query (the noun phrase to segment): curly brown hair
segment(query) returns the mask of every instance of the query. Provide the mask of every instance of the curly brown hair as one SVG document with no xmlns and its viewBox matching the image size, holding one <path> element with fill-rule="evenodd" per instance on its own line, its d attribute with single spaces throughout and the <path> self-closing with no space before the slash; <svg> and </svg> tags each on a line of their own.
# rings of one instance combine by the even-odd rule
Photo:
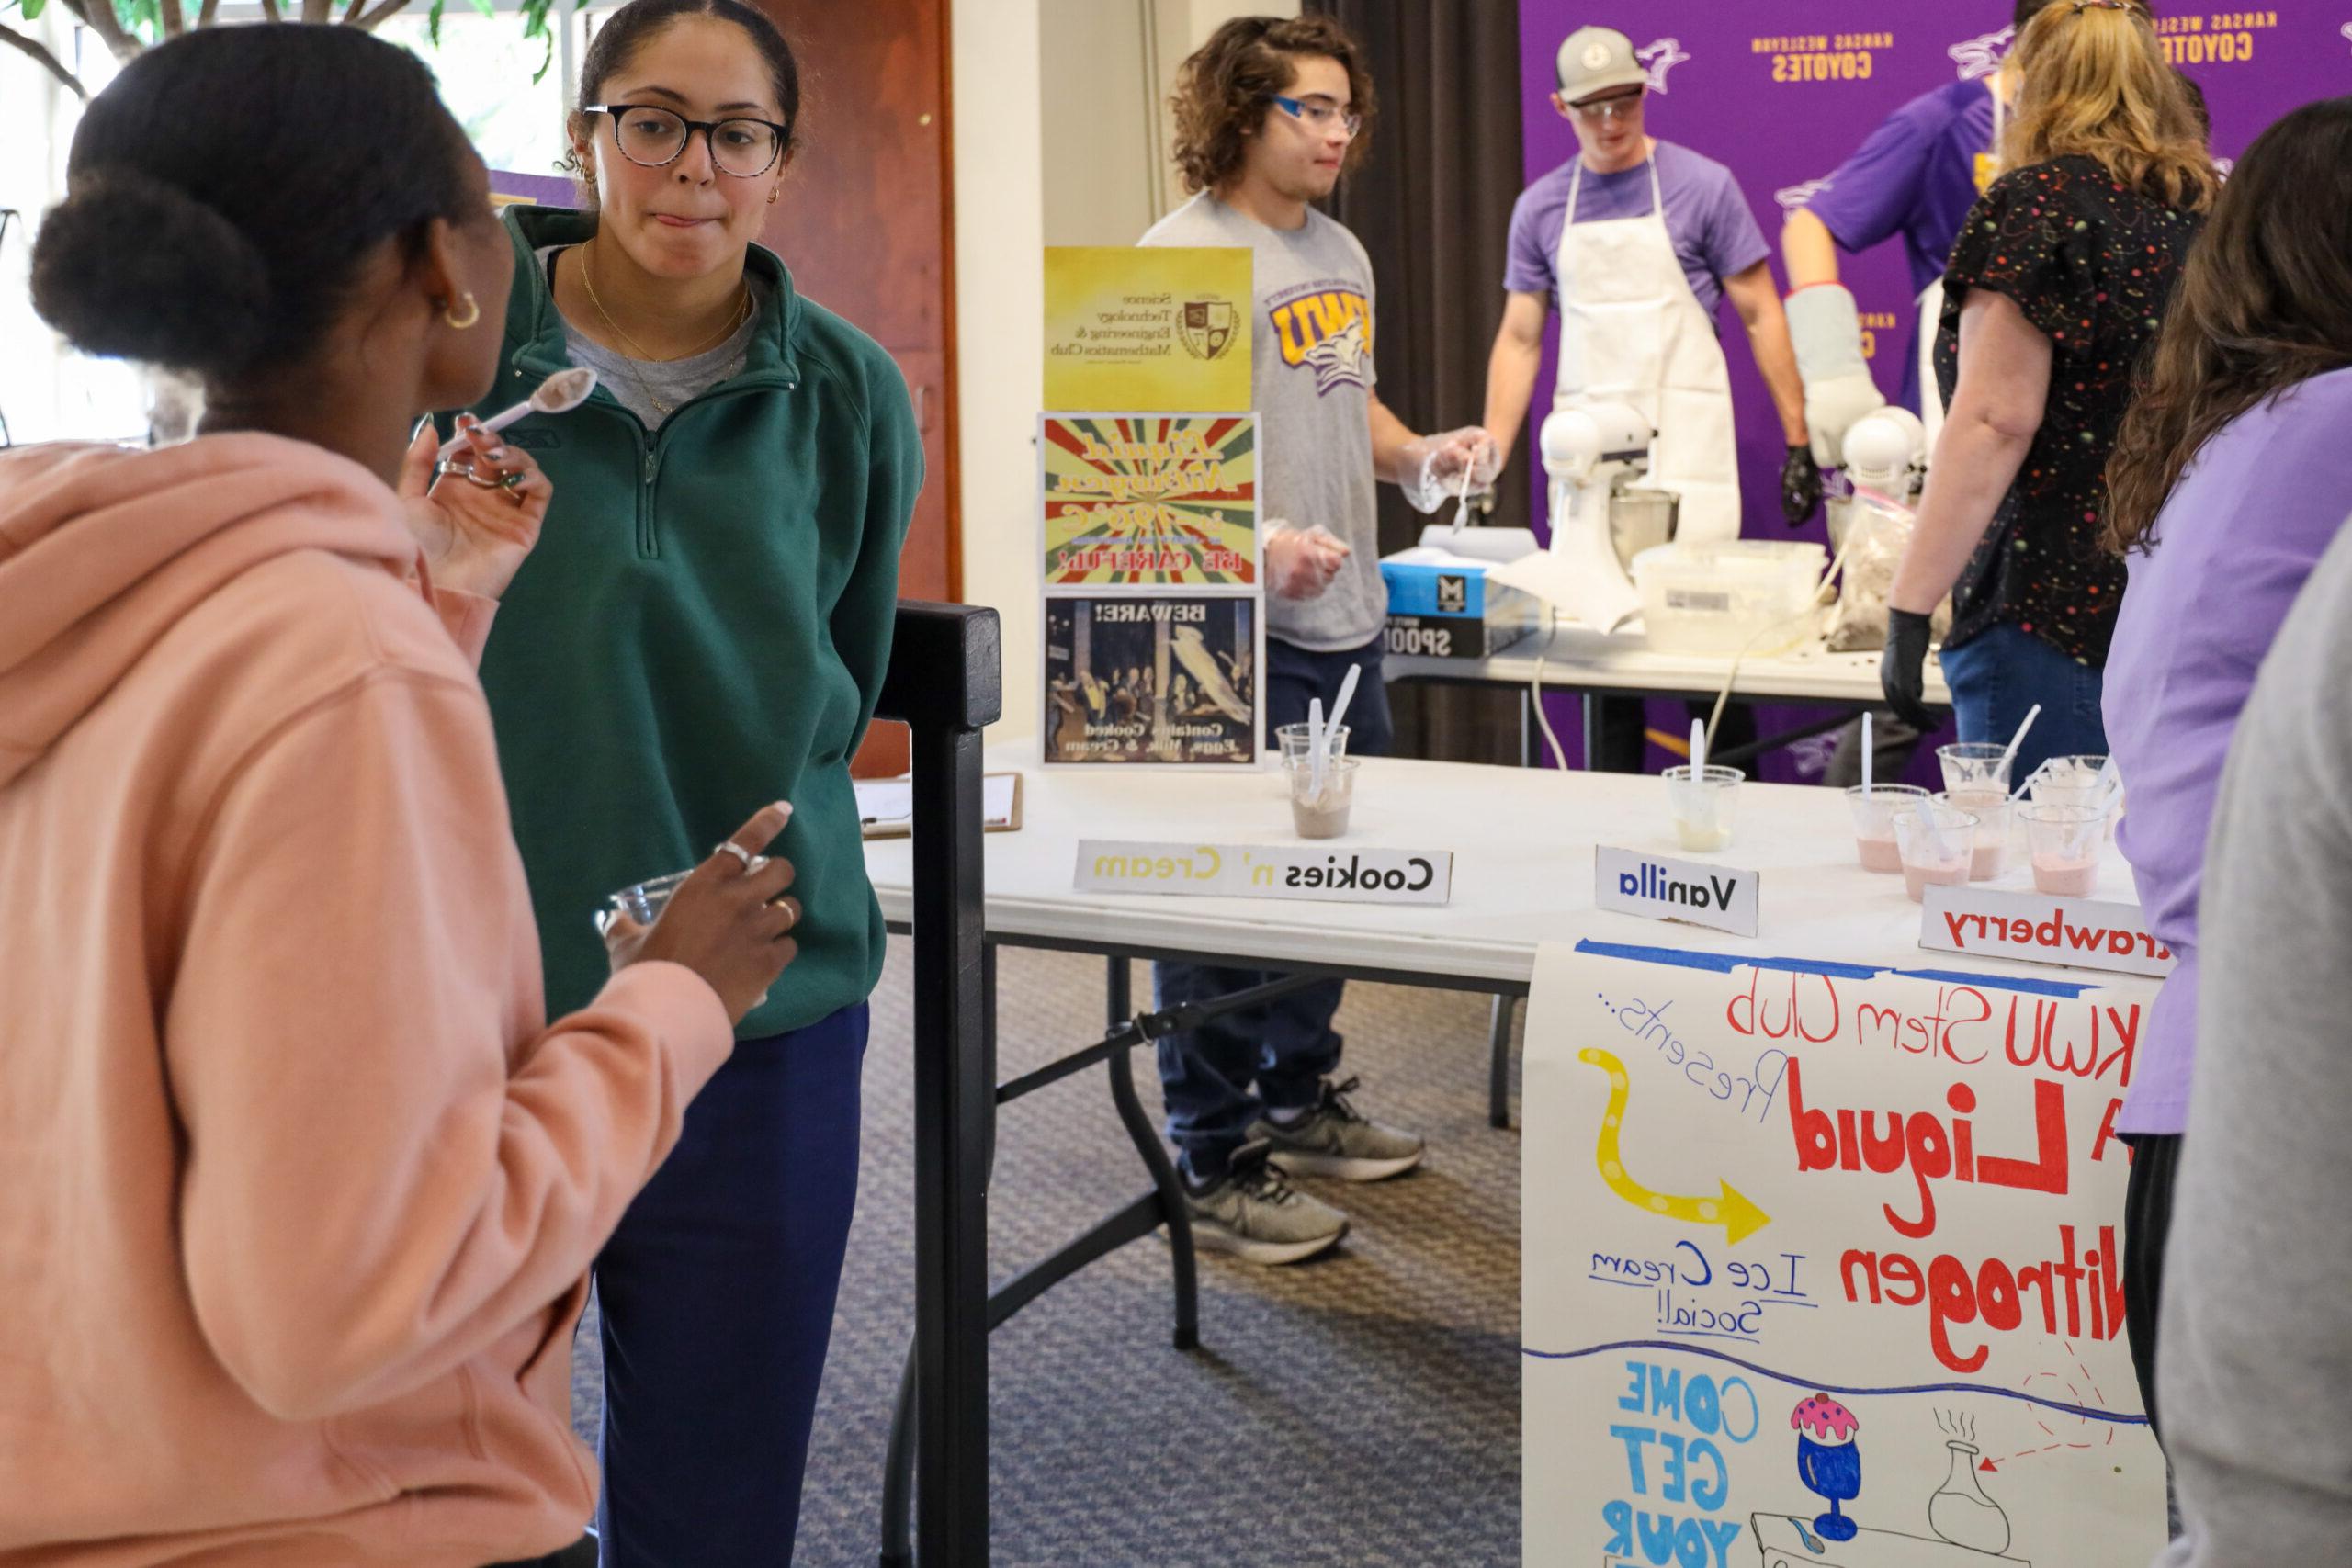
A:
<svg viewBox="0 0 2352 1568">
<path fill-rule="evenodd" d="M 2307 103 L 2270 126 L 2248 148 L 2222 189 L 2174 288 L 2165 320 L 2121 423 L 2108 468 L 2108 545 L 2119 553 L 2149 547 L 2155 518 L 2198 451 L 2225 425 L 2312 377 L 2352 367 L 2352 96 Z"/>
<path fill-rule="evenodd" d="M 1352 112 L 1363 117 L 1363 126 L 1344 155 L 1342 173 L 1353 172 L 1366 153 L 1374 115 L 1374 87 L 1359 45 L 1340 24 L 1329 17 L 1315 15 L 1288 19 L 1241 17 L 1227 22 L 1182 64 L 1170 103 L 1177 127 L 1173 152 L 1187 191 L 1215 190 L 1229 183 L 1244 166 L 1249 137 L 1262 122 L 1271 98 L 1293 83 L 1297 58 L 1319 56 L 1336 60 L 1348 73 Z"/>
</svg>

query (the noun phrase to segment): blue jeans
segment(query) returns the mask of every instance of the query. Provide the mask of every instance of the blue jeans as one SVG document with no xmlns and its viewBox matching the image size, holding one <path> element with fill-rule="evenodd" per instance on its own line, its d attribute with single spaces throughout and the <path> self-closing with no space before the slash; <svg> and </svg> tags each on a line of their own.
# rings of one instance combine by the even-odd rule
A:
<svg viewBox="0 0 2352 1568">
<path fill-rule="evenodd" d="M 1342 1038 L 1330 1028 L 1345 983 L 1331 979 L 1317 983 L 1272 1002 L 1225 1015 L 1196 1030 L 1166 1035 L 1156 1045 L 1170 1137 L 1199 1180 L 1221 1176 L 1261 1110 L 1299 1110 L 1317 1101 L 1322 1078 L 1337 1070 Z M 1275 727 L 1306 720 L 1310 699 L 1319 696 L 1329 713 L 1349 668 L 1363 671 L 1345 717 L 1351 757 L 1385 755 L 1394 735 L 1382 673 L 1385 637 L 1353 651 L 1311 652 L 1271 637 L 1267 642 L 1267 744 Z M 1161 1010 L 1228 994 L 1278 978 L 1281 973 L 1175 963 L 1155 964 L 1157 1006 Z"/>
<path fill-rule="evenodd" d="M 856 1194 L 863 1061 L 870 1020 L 863 1002 L 795 1032 L 741 1043 L 687 1110 L 681 1140 L 632 1204 L 594 1268 L 604 1343 L 603 1487 L 596 1515 L 604 1568 L 757 1568 L 789 1563 L 813 1416 Z"/>
<path fill-rule="evenodd" d="M 1942 671 L 1951 692 L 1960 741 L 2006 743 L 2037 702 L 2042 709 L 2018 750 L 2011 769 L 2012 783 L 2020 783 L 2051 757 L 2108 752 L 2101 706 L 2104 668 L 2088 666 L 2012 624 L 1997 622 L 1959 648 L 1946 648 L 1940 657 Z"/>
</svg>

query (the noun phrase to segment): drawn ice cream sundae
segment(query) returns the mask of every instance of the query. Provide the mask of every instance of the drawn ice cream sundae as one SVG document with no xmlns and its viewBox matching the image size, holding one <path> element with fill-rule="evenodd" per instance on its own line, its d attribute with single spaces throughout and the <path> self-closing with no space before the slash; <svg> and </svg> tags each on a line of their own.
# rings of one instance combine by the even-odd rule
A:
<svg viewBox="0 0 2352 1568">
<path fill-rule="evenodd" d="M 1839 1504 L 1858 1498 L 1861 1481 L 1860 1458 L 1855 1439 L 1860 1421 L 1849 1410 L 1826 1393 L 1817 1393 L 1796 1405 L 1790 1425 L 1798 1434 L 1798 1475 L 1804 1486 L 1829 1502 L 1829 1510 L 1813 1520 L 1813 1529 L 1824 1539 L 1838 1541 L 1852 1540 L 1859 1526 L 1840 1511 Z"/>
</svg>

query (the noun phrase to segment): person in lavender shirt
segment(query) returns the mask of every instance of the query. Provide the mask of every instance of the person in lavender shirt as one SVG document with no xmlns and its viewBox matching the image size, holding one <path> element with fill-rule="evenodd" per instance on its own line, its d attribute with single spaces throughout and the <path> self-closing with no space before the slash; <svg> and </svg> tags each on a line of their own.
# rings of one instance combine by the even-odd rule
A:
<svg viewBox="0 0 2352 1568">
<path fill-rule="evenodd" d="M 2178 958 L 2147 1020 L 2118 1129 L 2133 1148 L 2123 1231 L 2127 1326 L 2146 1410 L 2154 1420 L 2156 1313 L 2197 1038 L 2199 962 L 2199 902 L 2208 829 L 2228 749 L 2258 669 L 2292 603 L 2352 509 L 2352 96 L 2305 105 L 2262 132 L 2237 164 L 2185 267 L 2135 401 L 2125 416 L 2108 470 L 2109 546 L 2129 555 L 2129 586 L 2111 645 L 2103 699 L 2106 735 L 2130 807 L 2118 834 L 2151 928 Z"/>
</svg>

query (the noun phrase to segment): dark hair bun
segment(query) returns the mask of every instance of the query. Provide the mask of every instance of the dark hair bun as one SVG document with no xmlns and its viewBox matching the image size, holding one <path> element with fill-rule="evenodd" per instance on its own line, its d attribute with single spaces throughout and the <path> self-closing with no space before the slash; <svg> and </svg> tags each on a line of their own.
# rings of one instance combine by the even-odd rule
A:
<svg viewBox="0 0 2352 1568">
<path fill-rule="evenodd" d="M 30 282 L 33 305 L 43 319 L 85 353 L 149 362 L 209 377 L 235 373 L 250 362 L 263 345 L 268 328 L 270 276 L 263 252 L 221 212 L 178 189 L 134 172 L 108 169 L 74 179 L 68 198 L 46 217 L 33 248 Z"/>
</svg>

